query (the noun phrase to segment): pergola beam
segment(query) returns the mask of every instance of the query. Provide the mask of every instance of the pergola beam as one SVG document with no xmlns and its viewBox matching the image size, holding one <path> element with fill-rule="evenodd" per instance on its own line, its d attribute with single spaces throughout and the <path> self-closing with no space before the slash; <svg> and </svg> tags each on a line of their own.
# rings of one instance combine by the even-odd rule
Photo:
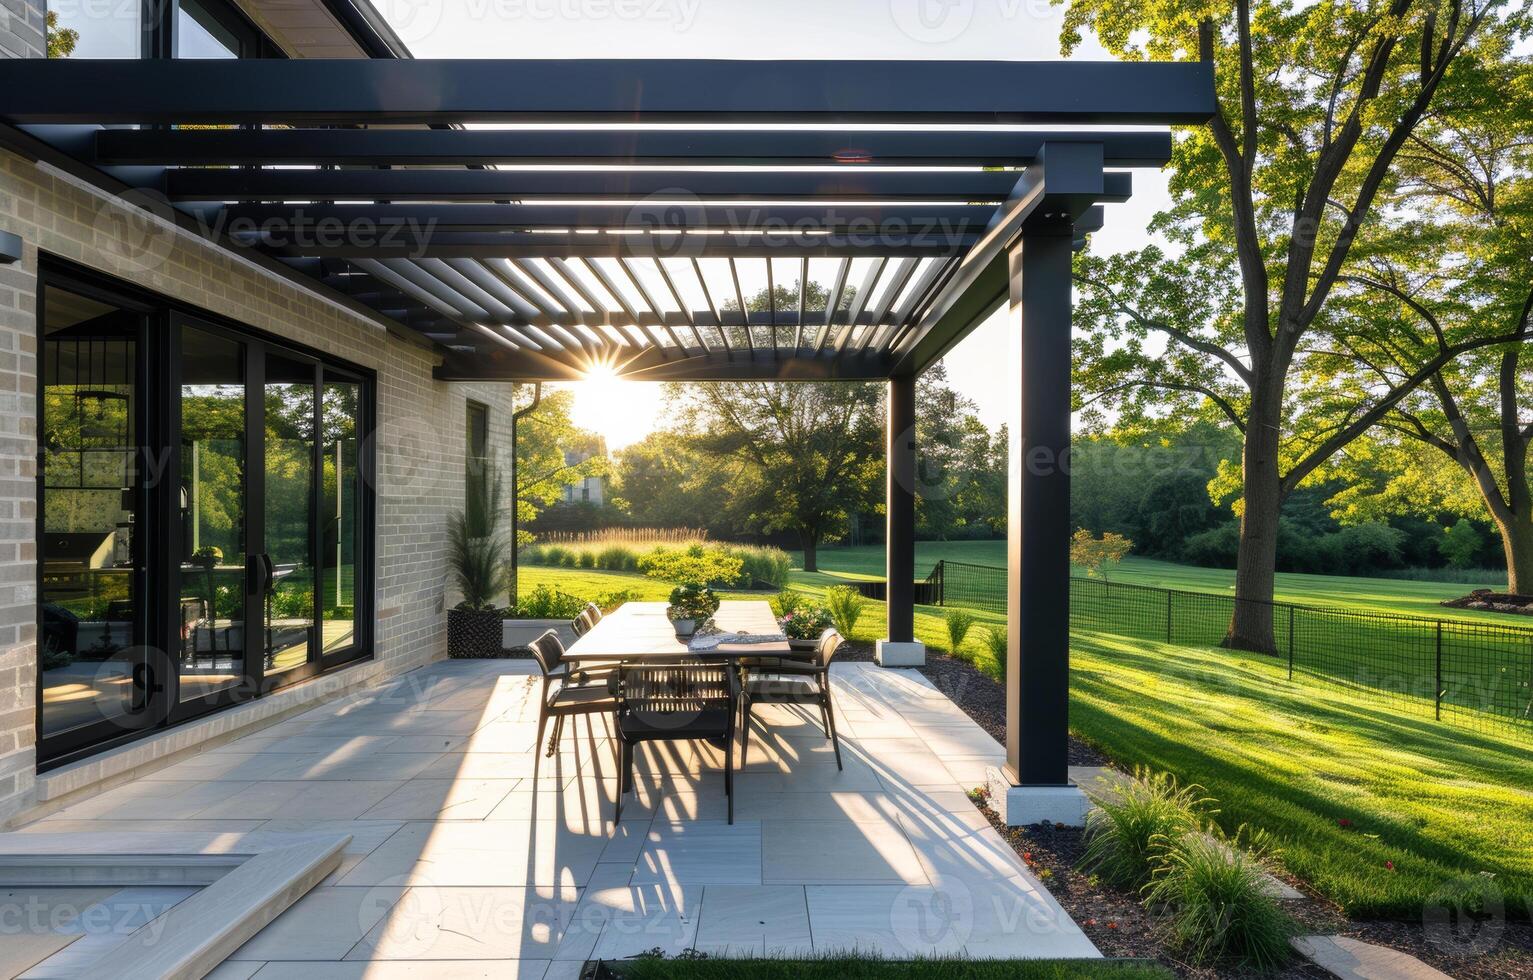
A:
<svg viewBox="0 0 1533 980">
<path fill-rule="evenodd" d="M 178 168 L 164 172 L 162 190 L 176 201 L 253 202 L 364 200 L 403 202 L 474 202 L 568 200 L 659 201 L 669 197 L 689 205 L 701 200 L 783 200 L 975 202 L 1004 200 L 1017 178 L 1009 171 L 915 171 L 848 168 L 842 173 L 809 170 L 734 172 L 706 171 L 547 171 L 423 169 L 407 170 L 318 170 Z"/>
<path fill-rule="evenodd" d="M 657 167 L 714 166 L 840 166 L 847 172 L 825 176 L 845 181 L 864 167 L 1024 167 L 1032 163 L 1043 144 L 1081 138 L 1081 131 L 896 131 L 586 130 L 203 129 L 153 130 L 105 129 L 93 133 L 96 165 L 179 165 L 200 167 L 265 165 L 394 166 L 634 166 Z M 1163 167 L 1171 158 L 1172 140 L 1167 131 L 1089 132 L 1103 143 L 1107 167 Z"/>
<path fill-rule="evenodd" d="M 693 353 L 684 357 L 667 359 L 654 349 L 640 353 L 625 365 L 621 374 L 628 381 L 787 381 L 791 382 L 884 380 L 889 377 L 890 358 L 869 354 L 837 358 L 775 357 L 766 348 L 756 351 Z M 552 357 L 534 356 L 532 351 L 480 350 L 473 352 L 449 352 L 434 373 L 439 381 L 546 381 L 577 380 L 583 375 L 580 368 Z"/>
<path fill-rule="evenodd" d="M 6 92 L 5 117 L 13 123 L 178 124 L 440 124 L 486 122 L 680 122 L 695 121 L 1030 124 L 1199 124 L 1215 112 L 1211 64 L 1196 62 L 820 61 L 604 60 L 246 59 L 231 61 L 167 59 L 128 60 L 8 59 L 0 62 L 0 91 Z"/>
<path fill-rule="evenodd" d="M 1008 249 L 1032 223 L 1070 223 L 1089 211 L 1110 187 L 1103 172 L 1099 145 L 1076 142 L 1045 146 L 1038 162 L 1025 171 L 1009 201 L 983 239 L 964 255 L 957 270 L 927 308 L 896 358 L 896 371 L 918 372 L 937 360 L 1004 301 L 1009 291 Z"/>
</svg>

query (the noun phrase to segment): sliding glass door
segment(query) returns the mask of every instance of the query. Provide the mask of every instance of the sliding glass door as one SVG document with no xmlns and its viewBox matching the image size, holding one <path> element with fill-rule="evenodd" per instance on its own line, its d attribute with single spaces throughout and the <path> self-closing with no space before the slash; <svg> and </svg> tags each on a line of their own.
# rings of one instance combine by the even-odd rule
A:
<svg viewBox="0 0 1533 980">
<path fill-rule="evenodd" d="M 44 766 L 242 701 L 367 655 L 371 502 L 366 475 L 371 388 L 364 375 L 233 327 L 106 291 L 47 283 L 42 295 L 39 506 L 39 658 L 38 727 Z"/>
<path fill-rule="evenodd" d="M 313 358 L 179 315 L 181 495 L 179 595 L 183 652 L 178 666 L 179 694 L 173 717 L 184 717 L 281 686 L 356 655 L 357 648 L 357 560 L 364 555 L 360 501 L 363 445 L 358 438 L 363 400 L 362 380 Z"/>
</svg>

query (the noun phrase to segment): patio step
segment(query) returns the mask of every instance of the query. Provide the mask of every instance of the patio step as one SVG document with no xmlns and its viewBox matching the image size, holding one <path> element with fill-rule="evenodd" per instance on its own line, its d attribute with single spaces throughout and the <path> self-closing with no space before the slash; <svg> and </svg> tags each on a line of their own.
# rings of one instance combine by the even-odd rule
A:
<svg viewBox="0 0 1533 980">
<path fill-rule="evenodd" d="M 1313 935 L 1294 938 L 1290 943 L 1303 957 L 1342 980 L 1453 980 L 1450 976 L 1403 952 L 1367 943 L 1341 935 Z"/>
<path fill-rule="evenodd" d="M 338 867 L 349 834 L 311 839 L 250 854 L 113 855 L 105 858 L 89 854 L 9 856 L 4 860 L 21 878 L 36 877 L 31 883 L 45 886 L 88 882 L 119 884 L 165 883 L 167 875 L 208 881 L 205 886 L 113 944 L 102 944 L 89 958 L 71 954 L 68 946 L 43 961 L 24 974 L 31 980 L 71 980 L 78 977 L 111 975 L 116 980 L 197 980 L 208 973 Z M 60 872 L 76 876 L 65 881 L 56 877 Z"/>
</svg>

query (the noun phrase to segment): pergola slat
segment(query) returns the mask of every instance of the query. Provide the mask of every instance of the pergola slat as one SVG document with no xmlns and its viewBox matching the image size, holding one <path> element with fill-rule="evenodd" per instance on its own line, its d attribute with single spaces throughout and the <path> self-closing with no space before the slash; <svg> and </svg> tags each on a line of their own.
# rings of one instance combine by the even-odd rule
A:
<svg viewBox="0 0 1533 980">
<path fill-rule="evenodd" d="M 619 130 L 180 129 L 176 130 L 105 129 L 94 133 L 94 162 L 100 165 L 181 165 L 201 167 L 266 165 L 393 166 L 613 166 L 841 166 L 851 171 L 864 166 L 1023 167 L 1032 163 L 1043 144 L 1085 138 L 1103 142 L 1105 163 L 1112 167 L 1162 167 L 1171 159 L 1172 141 L 1168 131 L 1109 132 L 988 130 L 804 131 L 681 130 L 652 128 Z"/>
<path fill-rule="evenodd" d="M 981 229 L 926 239 L 901 241 L 897 247 L 879 240 L 877 236 L 805 233 L 765 234 L 759 231 L 735 233 L 640 234 L 542 232 L 459 232 L 394 227 L 374 236 L 318 236 L 298 242 L 286 234 L 261 238 L 261 242 L 279 253 L 305 257 L 338 258 L 394 256 L 411 258 L 426 257 L 510 258 L 517 257 L 573 258 L 674 256 L 756 258 L 777 257 L 873 257 L 892 254 L 949 256 L 962 253 L 980 239 Z"/>
</svg>

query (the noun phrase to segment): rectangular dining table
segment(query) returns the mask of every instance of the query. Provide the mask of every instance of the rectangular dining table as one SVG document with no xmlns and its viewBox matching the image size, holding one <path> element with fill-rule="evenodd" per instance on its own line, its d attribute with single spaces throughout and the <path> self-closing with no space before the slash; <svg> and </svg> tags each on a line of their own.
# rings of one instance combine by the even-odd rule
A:
<svg viewBox="0 0 1533 980">
<path fill-rule="evenodd" d="M 787 641 L 723 644 L 704 651 L 692 651 L 684 641 L 678 639 L 666 614 L 667 602 L 628 602 L 607 615 L 565 651 L 564 659 L 571 662 L 612 661 L 667 663 L 697 658 L 733 660 L 743 657 L 787 657 L 793 653 Z M 768 602 L 759 600 L 723 601 L 712 619 L 716 626 L 726 632 L 743 631 L 753 634 L 780 634 L 781 630 Z"/>
</svg>

